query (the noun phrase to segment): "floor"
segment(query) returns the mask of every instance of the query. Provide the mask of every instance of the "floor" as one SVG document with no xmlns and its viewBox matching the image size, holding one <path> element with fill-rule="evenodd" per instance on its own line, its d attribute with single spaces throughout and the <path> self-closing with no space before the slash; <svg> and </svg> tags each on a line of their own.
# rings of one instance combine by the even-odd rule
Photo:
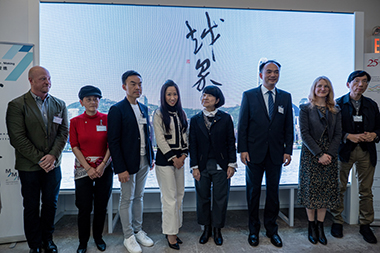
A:
<svg viewBox="0 0 380 253">
<path fill-rule="evenodd" d="M 380 253 L 380 242 L 376 244 L 370 244 L 364 241 L 362 237 L 359 233 L 359 225 L 344 225 L 344 237 L 340 239 L 332 237 L 330 233 L 331 217 L 328 213 L 325 223 L 325 230 L 328 243 L 326 246 L 320 244 L 314 245 L 309 242 L 307 238 L 307 219 L 304 209 L 295 209 L 295 227 L 290 227 L 282 220 L 278 218 L 279 230 L 279 234 L 283 241 L 284 246 L 281 248 L 277 248 L 271 244 L 269 239 L 265 235 L 265 229 L 262 228 L 260 235 L 260 244 L 256 247 L 251 247 L 247 241 L 248 234 L 247 221 L 247 211 L 235 211 L 237 210 L 228 211 L 226 226 L 222 231 L 224 242 L 222 246 L 216 246 L 211 237 L 207 244 L 202 245 L 198 243 L 201 232 L 200 226 L 196 222 L 196 212 L 184 212 L 184 224 L 180 231 L 179 236 L 184 242 L 181 246 L 180 252 L 209 253 L 220 253 L 229 252 L 233 253 L 248 252 L 290 252 L 294 253 L 301 252 L 362 252 L 371 253 L 373 252 Z M 58 247 L 60 253 L 75 253 L 78 246 L 76 223 L 76 215 L 65 215 L 56 223 L 56 230 L 54 234 L 54 240 Z M 161 213 L 146 213 L 144 216 L 144 229 L 155 242 L 154 247 L 142 247 L 144 253 L 179 252 L 168 247 L 165 237 L 161 233 Z M 114 233 L 110 234 L 105 233 L 103 238 L 107 244 L 107 248 L 106 252 L 128 252 L 123 245 L 123 236 L 120 222 L 117 222 Z M 16 244 L 4 244 L 0 245 L 0 253 L 9 253 L 28 252 L 28 247 L 26 242 L 20 242 Z M 93 240 L 89 240 L 87 253 L 100 253 L 93 242 Z M 376 236 L 380 241 L 380 227 L 373 227 Z"/>
</svg>

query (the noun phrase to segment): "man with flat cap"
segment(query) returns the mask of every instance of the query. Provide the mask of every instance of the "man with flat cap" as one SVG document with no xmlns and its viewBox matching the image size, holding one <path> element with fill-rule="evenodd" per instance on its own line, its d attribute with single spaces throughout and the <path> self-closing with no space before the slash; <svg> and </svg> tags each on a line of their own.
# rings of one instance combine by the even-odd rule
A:
<svg viewBox="0 0 380 253">
<path fill-rule="evenodd" d="M 61 178 L 61 169 L 60 167 L 62 151 L 66 144 L 68 136 L 68 128 L 67 109 L 63 101 L 49 94 L 51 85 L 50 74 L 48 70 L 40 66 L 30 68 L 28 77 L 31 87 L 28 92 L 9 102 L 6 115 L 6 122 L 11 145 L 15 148 L 16 158 L 16 162 L 15 167 L 19 173 L 21 184 L 21 192 L 23 197 L 24 215 L 24 230 L 27 241 L 30 248 L 30 253 L 41 252 L 41 247 L 45 248 L 45 252 L 54 253 L 58 252 L 57 246 L 53 243 L 54 221 L 56 211 Z M 42 203 L 40 211 L 40 202 Z"/>
</svg>

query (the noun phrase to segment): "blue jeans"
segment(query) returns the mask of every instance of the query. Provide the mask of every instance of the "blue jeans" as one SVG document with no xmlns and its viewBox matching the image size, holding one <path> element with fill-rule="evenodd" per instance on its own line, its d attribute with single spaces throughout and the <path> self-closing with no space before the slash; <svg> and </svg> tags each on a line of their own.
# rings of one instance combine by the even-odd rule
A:
<svg viewBox="0 0 380 253">
<path fill-rule="evenodd" d="M 135 231 L 136 232 L 142 230 L 143 213 L 143 201 L 145 185 L 149 170 L 149 164 L 146 156 L 141 156 L 139 172 L 130 175 L 130 180 L 124 183 L 121 183 L 121 193 L 119 205 L 119 213 L 124 235 L 126 239 L 133 235 Z"/>
<path fill-rule="evenodd" d="M 43 170 L 35 171 L 19 171 L 21 183 L 21 192 L 23 197 L 24 215 L 24 232 L 30 248 L 34 248 L 41 247 L 42 241 L 52 240 L 52 235 L 54 231 L 54 220 L 57 207 L 58 196 L 60 187 L 60 183 L 62 176 L 60 167 L 57 167 L 48 173 Z M 40 202 L 42 203 L 41 208 L 41 215 L 40 212 Z"/>
</svg>

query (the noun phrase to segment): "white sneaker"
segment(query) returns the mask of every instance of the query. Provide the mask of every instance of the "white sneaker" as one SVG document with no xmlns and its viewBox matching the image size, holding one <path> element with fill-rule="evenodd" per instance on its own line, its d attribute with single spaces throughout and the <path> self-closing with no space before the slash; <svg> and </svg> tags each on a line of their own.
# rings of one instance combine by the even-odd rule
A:
<svg viewBox="0 0 380 253">
<path fill-rule="evenodd" d="M 152 239 L 148 237 L 146 233 L 142 230 L 139 231 L 139 232 L 135 234 L 135 235 L 137 242 L 144 246 L 149 247 L 154 245 L 154 243 Z"/>
<path fill-rule="evenodd" d="M 124 239 L 124 245 L 130 253 L 141 253 L 142 251 L 142 250 L 139 244 L 138 244 L 134 235 L 133 235 L 128 238 L 129 239 Z"/>
</svg>

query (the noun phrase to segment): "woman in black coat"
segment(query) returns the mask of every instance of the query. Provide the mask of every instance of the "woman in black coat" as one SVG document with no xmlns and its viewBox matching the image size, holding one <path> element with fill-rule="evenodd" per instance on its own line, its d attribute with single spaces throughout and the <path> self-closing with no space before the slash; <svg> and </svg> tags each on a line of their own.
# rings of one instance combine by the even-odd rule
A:
<svg viewBox="0 0 380 253">
<path fill-rule="evenodd" d="M 218 109 L 218 108 L 224 104 L 224 97 L 222 92 L 217 86 L 208 86 L 204 88 L 201 99 L 201 103 L 204 108 L 201 112 L 192 117 L 190 123 L 189 143 L 190 159 L 190 164 L 195 182 L 197 201 L 197 219 L 199 224 L 204 226 L 204 230 L 199 241 L 202 244 L 206 243 L 211 235 L 213 226 L 214 240 L 217 245 L 222 245 L 223 241 L 220 228 L 224 228 L 230 185 L 230 179 L 234 174 L 237 166 L 234 130 L 232 119 L 230 115 Z M 213 188 L 211 197 L 211 184 Z"/>
</svg>

